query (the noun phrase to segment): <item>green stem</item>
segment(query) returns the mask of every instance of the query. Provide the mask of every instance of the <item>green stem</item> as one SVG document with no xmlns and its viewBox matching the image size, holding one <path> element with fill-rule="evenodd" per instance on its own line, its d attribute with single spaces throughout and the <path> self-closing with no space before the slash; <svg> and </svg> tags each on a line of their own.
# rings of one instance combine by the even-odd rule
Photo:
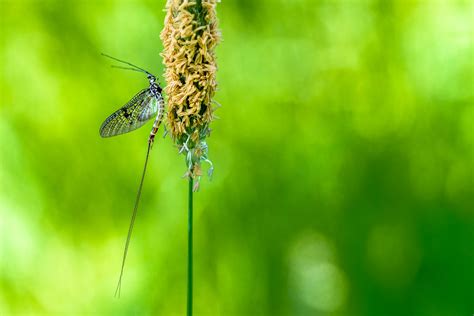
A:
<svg viewBox="0 0 474 316">
<path fill-rule="evenodd" d="M 187 315 L 192 316 L 193 294 L 193 179 L 190 175 L 189 179 L 188 208 L 188 274 L 187 295 Z"/>
</svg>

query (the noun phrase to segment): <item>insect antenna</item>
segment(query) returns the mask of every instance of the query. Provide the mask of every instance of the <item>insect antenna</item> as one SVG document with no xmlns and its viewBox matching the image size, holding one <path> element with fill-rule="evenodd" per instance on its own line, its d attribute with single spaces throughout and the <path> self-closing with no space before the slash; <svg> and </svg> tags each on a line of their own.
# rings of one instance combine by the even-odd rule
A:
<svg viewBox="0 0 474 316">
<path fill-rule="evenodd" d="M 115 68 L 129 70 L 140 72 L 144 72 L 143 71 L 130 67 L 126 67 L 113 65 L 110 67 Z"/>
<path fill-rule="evenodd" d="M 139 187 L 137 194 L 135 203 L 134 208 L 131 219 L 128 232 L 124 250 L 120 274 L 117 286 L 114 297 L 120 297 L 121 283 L 124 270 L 124 267 L 127 255 L 131 237 L 136 217 L 138 209 L 139 202 L 144 181 L 144 179 L 147 167 L 148 160 L 151 147 L 151 142 L 149 142 L 143 171 L 142 174 Z"/>
<path fill-rule="evenodd" d="M 119 59 L 103 53 L 101 53 L 101 55 L 109 58 L 114 60 L 128 65 L 136 69 L 136 71 L 140 71 L 145 73 L 147 74 L 151 74 L 151 73 L 137 66 L 125 61 Z M 114 67 L 121 68 L 117 66 L 116 66 Z"/>
</svg>

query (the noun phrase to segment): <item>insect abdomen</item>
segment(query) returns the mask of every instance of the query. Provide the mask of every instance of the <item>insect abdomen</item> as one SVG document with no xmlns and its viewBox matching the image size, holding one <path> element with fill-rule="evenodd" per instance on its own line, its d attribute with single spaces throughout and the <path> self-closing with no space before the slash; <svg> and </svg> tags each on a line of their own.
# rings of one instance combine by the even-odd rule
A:
<svg viewBox="0 0 474 316">
<path fill-rule="evenodd" d="M 149 138 L 149 142 L 153 143 L 156 133 L 157 133 L 162 121 L 164 114 L 164 101 L 161 95 L 162 94 L 158 94 L 159 98 L 158 99 L 157 111 L 157 115 L 152 128 Z"/>
</svg>

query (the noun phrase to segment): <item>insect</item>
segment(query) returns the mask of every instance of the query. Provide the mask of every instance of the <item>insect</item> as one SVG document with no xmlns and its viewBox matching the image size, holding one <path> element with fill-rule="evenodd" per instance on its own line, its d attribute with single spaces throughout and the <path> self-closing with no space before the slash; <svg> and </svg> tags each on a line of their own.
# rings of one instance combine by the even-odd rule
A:
<svg viewBox="0 0 474 316">
<path fill-rule="evenodd" d="M 122 107 L 108 117 L 102 124 L 99 130 L 101 137 L 110 137 L 130 132 L 142 126 L 156 114 L 156 117 L 148 139 L 148 146 L 143 170 L 129 227 L 123 255 L 119 279 L 115 293 L 115 296 L 120 296 L 121 283 L 132 232 L 137 212 L 145 175 L 150 151 L 153 145 L 155 137 L 162 122 L 164 114 L 164 101 L 162 95 L 162 89 L 156 80 L 155 76 L 149 72 L 141 68 L 130 63 L 105 54 L 101 54 L 105 56 L 128 66 L 112 66 L 112 67 L 145 73 L 149 82 L 149 86 L 141 91 Z"/>
</svg>

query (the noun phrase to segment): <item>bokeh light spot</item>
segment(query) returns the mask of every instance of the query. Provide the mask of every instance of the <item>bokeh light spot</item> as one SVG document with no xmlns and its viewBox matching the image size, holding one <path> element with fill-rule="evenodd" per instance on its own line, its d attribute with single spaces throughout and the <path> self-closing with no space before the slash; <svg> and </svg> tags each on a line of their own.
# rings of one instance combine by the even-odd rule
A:
<svg viewBox="0 0 474 316">
<path fill-rule="evenodd" d="M 326 312 L 330 312 L 338 310 L 344 306 L 347 297 L 348 285 L 344 272 L 339 268 L 335 262 L 335 248 L 327 238 L 317 233 L 313 233 L 305 236 L 298 240 L 291 251 L 290 260 L 290 281 L 293 295 L 295 296 L 296 308 L 300 309 L 298 305 L 304 305 L 305 308 L 316 311 Z"/>
</svg>

